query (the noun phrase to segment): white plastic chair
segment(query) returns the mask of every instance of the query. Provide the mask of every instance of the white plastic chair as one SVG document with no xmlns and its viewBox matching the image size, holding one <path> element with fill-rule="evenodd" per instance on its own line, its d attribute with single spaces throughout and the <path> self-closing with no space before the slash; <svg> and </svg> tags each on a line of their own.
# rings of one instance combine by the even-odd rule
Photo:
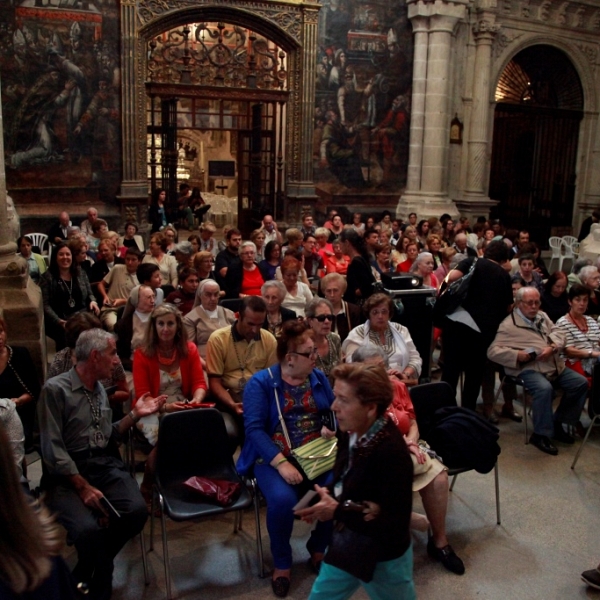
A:
<svg viewBox="0 0 600 600">
<path fill-rule="evenodd" d="M 44 252 L 44 246 L 48 245 L 47 252 L 49 257 L 51 254 L 51 245 L 48 241 L 48 235 L 41 233 L 30 233 L 26 234 L 32 241 L 32 245 L 38 247 L 42 255 Z"/>
<path fill-rule="evenodd" d="M 563 236 L 562 241 L 564 249 L 564 259 L 570 260 L 572 265 L 576 257 L 574 253 L 574 244 L 578 244 L 577 238 L 573 236 Z"/>
<path fill-rule="evenodd" d="M 549 245 L 552 252 L 548 270 L 552 272 L 551 268 L 553 260 L 558 259 L 559 263 L 559 269 L 557 270 L 562 270 L 562 267 L 564 259 L 561 249 L 563 246 L 563 238 L 557 236 L 553 236 L 549 238 Z"/>
</svg>

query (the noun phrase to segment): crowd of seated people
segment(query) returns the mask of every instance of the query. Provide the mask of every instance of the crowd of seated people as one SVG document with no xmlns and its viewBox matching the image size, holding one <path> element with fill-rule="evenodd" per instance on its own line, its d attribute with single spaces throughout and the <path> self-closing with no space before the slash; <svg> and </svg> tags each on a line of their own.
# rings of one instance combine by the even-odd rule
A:
<svg viewBox="0 0 600 600">
<path fill-rule="evenodd" d="M 480 222 L 471 229 L 467 219 L 420 219 L 412 212 L 406 224 L 386 212 L 378 219 L 355 214 L 349 224 L 334 210 L 323 227 L 316 227 L 312 215 L 304 215 L 301 229 L 281 230 L 269 214 L 246 241 L 236 227 L 229 227 L 219 251 L 213 223 L 206 222 L 186 240 L 177 242 L 178 232 L 169 222 L 164 191 L 158 190 L 150 209 L 152 228 L 147 252 L 136 223 L 127 222 L 118 236 L 92 208 L 81 227 L 73 227 L 68 214 L 62 212 L 51 233 L 52 252 L 49 266 L 25 234 L 18 244 L 33 281 L 42 287 L 46 335 L 55 341 L 57 353 L 40 397 L 24 351 L 7 346 L 7 324 L 0 319 L 0 374 L 15 390 L 10 393 L 24 428 L 27 447 L 31 447 L 36 403 L 43 434 L 41 451 L 44 462 L 66 456 L 65 468 L 49 470 L 48 489 L 69 479 L 75 493 L 54 503 L 55 510 L 72 510 L 80 501 L 89 508 L 99 497 L 91 476 L 87 481 L 83 455 L 69 444 L 87 419 L 96 430 L 89 456 L 110 454 L 109 442 L 133 426 L 146 437 L 148 448 L 142 503 L 150 504 L 159 420 L 164 412 L 186 409 L 188 402 L 212 401 L 222 413 L 233 448 L 241 447 L 241 471 L 254 473 L 267 499 L 267 523 L 274 563 L 273 592 L 283 598 L 289 589 L 291 562 L 290 535 L 298 494 L 294 486 L 304 479 L 291 460 L 291 447 L 326 434 L 317 415 L 333 405 L 336 367 L 347 362 L 385 363 L 395 396 L 386 414 L 399 428 L 411 453 L 419 434 L 405 387 L 418 384 L 423 362 L 407 328 L 394 321 L 395 303 L 375 286 L 383 274 L 417 274 L 426 286 L 439 290 L 444 280 L 454 280 L 475 269 L 468 296 L 460 309 L 446 318 L 442 327 L 443 379 L 456 389 L 460 372 L 466 375 L 461 405 L 474 410 L 482 385 L 494 386 L 495 371 L 520 376 L 534 398 L 532 444 L 549 455 L 559 452 L 554 442 L 573 443 L 595 362 L 600 358 L 598 267 L 585 263 L 573 263 L 573 273 L 548 272 L 537 247 L 525 230 L 506 232 L 500 222 Z M 448 475 L 442 466 L 420 490 L 433 533 L 427 548 L 429 555 L 457 574 L 465 567 L 448 544 L 445 531 Z M 81 564 L 74 577 L 106 591 L 110 570 L 104 563 L 96 581 L 92 561 L 101 559 L 76 542 Z M 318 571 L 332 527 L 319 525 L 307 544 L 312 567 Z M 507 396 L 500 415 L 489 400 L 484 403 L 484 416 L 496 424 L 499 416 L 521 420 Z M 71 403 L 80 420 L 78 426 L 58 428 L 53 420 Z M 133 516 L 126 535 L 136 532 L 143 521 L 137 497 L 130 497 Z M 558 410 L 552 414 L 552 383 L 566 389 Z M 66 516 L 62 521 L 74 536 L 78 527 Z M 181 203 L 180 218 L 189 220 L 188 204 Z M 286 422 L 291 442 L 284 439 L 280 421 Z M 326 485 L 332 479 L 329 471 L 316 481 Z M 281 395 L 283 416 L 275 414 Z"/>
</svg>

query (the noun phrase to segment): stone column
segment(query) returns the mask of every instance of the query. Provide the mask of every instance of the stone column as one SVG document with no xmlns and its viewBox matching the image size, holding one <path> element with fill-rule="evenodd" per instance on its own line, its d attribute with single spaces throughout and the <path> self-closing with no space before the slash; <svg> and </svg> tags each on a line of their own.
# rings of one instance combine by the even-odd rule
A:
<svg viewBox="0 0 600 600">
<path fill-rule="evenodd" d="M 428 49 L 428 19 L 417 15 L 412 21 L 414 41 L 413 79 L 410 124 L 409 162 L 407 176 L 407 189 L 416 190 L 420 189 L 423 146 L 423 135 L 424 131 Z"/>
<path fill-rule="evenodd" d="M 466 0 L 428 2 L 424 0 L 408 0 L 408 15 L 413 25 L 415 37 L 415 62 L 413 66 L 413 104 L 411 108 L 410 154 L 407 189 L 400 199 L 396 213 L 403 218 L 413 211 L 423 218 L 447 213 L 458 217 L 458 210 L 448 195 L 447 184 L 447 169 L 450 119 L 449 108 L 450 78 L 450 63 L 454 30 L 458 22 L 466 16 Z"/>
<path fill-rule="evenodd" d="M 297 93 L 291 90 L 290 103 L 295 94 L 299 113 L 299 123 L 293 118 L 288 120 L 288 127 L 298 128 L 298 132 L 292 132 L 292 138 L 298 133 L 298 155 L 287 150 L 286 154 L 295 164 L 288 164 L 288 180 L 286 184 L 287 196 L 291 201 L 285 208 L 284 216 L 287 224 L 298 224 L 304 211 L 311 211 L 318 198 L 315 192 L 313 172 L 312 144 L 314 132 L 314 113 L 318 32 L 318 14 L 319 8 L 303 8 L 303 26 L 302 45 L 298 78 L 299 89 Z"/>
<path fill-rule="evenodd" d="M 11 238 L 8 225 L 6 180 L 4 156 L 2 108 L 0 102 L 0 313 L 7 322 L 8 344 L 26 347 L 30 352 L 41 383 L 45 379 L 46 367 L 46 348 L 43 330 L 43 317 L 42 300 L 40 288 L 32 282 L 28 274 L 26 261 L 16 255 L 17 245 Z"/>
<path fill-rule="evenodd" d="M 141 66 L 139 62 L 143 53 L 138 46 L 143 45 L 137 29 L 136 0 L 121 0 L 120 6 L 121 18 L 121 61 L 122 152 L 123 177 L 119 197 L 124 222 L 131 220 L 142 224 L 147 218 L 148 180 L 146 169 L 146 96 L 144 86 L 139 74 Z"/>
<path fill-rule="evenodd" d="M 480 11 L 477 15 L 477 20 L 473 27 L 476 47 L 472 96 L 472 107 L 467 138 L 467 182 L 464 201 L 458 203 L 461 211 L 476 214 L 486 214 L 494 203 L 487 195 L 487 179 L 489 159 L 490 137 L 489 125 L 491 104 L 490 99 L 490 74 L 492 46 L 495 36 L 500 27 L 495 22 L 495 15 L 486 11 Z"/>
</svg>

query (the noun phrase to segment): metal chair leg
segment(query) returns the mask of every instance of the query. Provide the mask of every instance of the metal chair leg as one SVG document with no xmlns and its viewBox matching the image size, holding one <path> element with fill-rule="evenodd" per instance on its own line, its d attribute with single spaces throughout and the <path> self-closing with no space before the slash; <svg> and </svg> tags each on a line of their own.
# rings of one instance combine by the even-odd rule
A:
<svg viewBox="0 0 600 600">
<path fill-rule="evenodd" d="M 596 420 L 600 418 L 600 415 L 595 415 L 592 421 L 589 426 L 585 436 L 577 452 L 573 462 L 570 469 L 574 469 L 576 464 L 583 449 L 583 448 L 587 441 L 592 429 L 596 422 Z"/>
<path fill-rule="evenodd" d="M 150 583 L 148 569 L 145 540 L 144 535 L 144 531 L 142 530 L 139 535 L 140 535 L 140 544 L 141 550 L 144 575 L 145 584 L 147 587 Z"/>
<path fill-rule="evenodd" d="M 455 474 L 452 479 L 451 485 L 450 486 L 449 491 L 452 492 L 457 478 L 458 476 L 458 474 Z"/>
<path fill-rule="evenodd" d="M 161 512 L 161 525 L 162 531 L 163 553 L 163 558 L 165 573 L 165 577 L 167 596 L 167 600 L 172 600 L 171 584 L 170 563 L 168 551 L 167 531 L 166 524 L 166 519 L 164 507 L 164 501 L 162 496 L 159 492 L 158 496 Z"/>
<path fill-rule="evenodd" d="M 153 551 L 154 547 L 154 522 L 155 506 L 155 502 L 156 492 L 153 486 L 151 501 L 150 527 L 150 544 L 149 551 Z"/>
<path fill-rule="evenodd" d="M 257 556 L 259 568 L 259 577 L 264 579 L 265 575 L 262 542 L 260 518 L 260 512 L 258 492 L 258 488 L 254 479 L 250 480 L 252 489 L 254 505 L 255 516 L 256 534 Z"/>
<path fill-rule="evenodd" d="M 523 414 L 525 429 L 525 445 L 529 444 L 528 422 L 527 407 L 527 402 L 526 395 L 527 393 L 525 387 L 522 386 L 522 398 L 523 410 Z"/>
<path fill-rule="evenodd" d="M 496 461 L 494 469 L 495 486 L 496 504 L 497 520 L 497 524 L 500 525 L 501 523 L 500 500 L 499 485 L 499 472 L 498 461 Z"/>
</svg>

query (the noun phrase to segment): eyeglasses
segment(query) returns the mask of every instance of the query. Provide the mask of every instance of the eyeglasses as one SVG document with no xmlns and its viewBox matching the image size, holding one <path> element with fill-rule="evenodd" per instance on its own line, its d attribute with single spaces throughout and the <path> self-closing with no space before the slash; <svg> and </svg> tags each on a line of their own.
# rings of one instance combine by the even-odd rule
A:
<svg viewBox="0 0 600 600">
<path fill-rule="evenodd" d="M 526 306 L 533 307 L 537 307 L 541 305 L 541 301 L 537 300 L 532 300 L 530 301 L 522 301 L 522 304 Z"/>
<path fill-rule="evenodd" d="M 333 317 L 335 316 L 330 314 L 328 315 L 322 315 L 311 317 L 322 323 L 326 320 L 333 322 L 335 317 Z"/>
<path fill-rule="evenodd" d="M 305 357 L 306 358 L 310 358 L 316 355 L 317 354 L 317 350 L 314 346 L 309 352 L 302 352 L 294 351 L 290 352 L 290 354 L 294 354 Z"/>
<path fill-rule="evenodd" d="M 371 316 L 376 316 L 380 315 L 385 316 L 389 315 L 389 310 L 387 309 L 372 309 L 370 313 Z"/>
</svg>

